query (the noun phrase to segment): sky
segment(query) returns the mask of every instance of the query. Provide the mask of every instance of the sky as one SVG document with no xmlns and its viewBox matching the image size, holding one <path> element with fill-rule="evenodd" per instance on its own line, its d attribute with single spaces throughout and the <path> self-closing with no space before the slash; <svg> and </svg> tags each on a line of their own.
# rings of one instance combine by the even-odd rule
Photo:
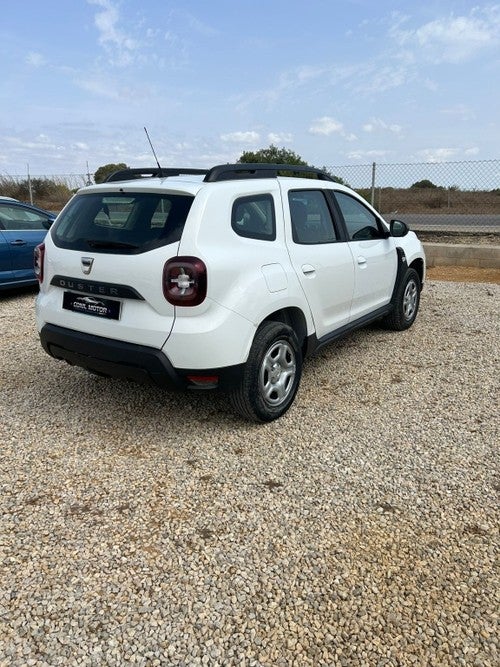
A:
<svg viewBox="0 0 500 667">
<path fill-rule="evenodd" d="M 0 16 L 0 50 L 2 81 L 0 88 L 0 175 L 26 174 L 27 167 L 32 175 L 82 174 L 108 163 L 124 162 L 133 168 L 155 164 L 143 129 L 146 125 L 162 166 L 206 167 L 237 160 L 242 152 L 274 145 L 292 150 L 315 166 L 483 160 L 500 159 L 500 4 L 486 1 L 432 0 L 421 2 L 382 0 L 182 0 L 2 0 Z"/>
</svg>

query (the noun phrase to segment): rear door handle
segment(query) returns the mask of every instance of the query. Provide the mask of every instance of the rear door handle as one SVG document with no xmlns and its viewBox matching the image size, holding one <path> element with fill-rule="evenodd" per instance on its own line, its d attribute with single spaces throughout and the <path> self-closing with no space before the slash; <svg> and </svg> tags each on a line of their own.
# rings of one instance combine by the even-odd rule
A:
<svg viewBox="0 0 500 667">
<path fill-rule="evenodd" d="M 301 267 L 304 274 L 309 276 L 315 274 L 315 267 L 314 267 L 311 265 L 306 264 Z"/>
<path fill-rule="evenodd" d="M 367 259 L 365 257 L 361 256 L 359 256 L 357 260 L 357 262 L 359 265 L 363 265 L 367 264 Z"/>
<path fill-rule="evenodd" d="M 10 244 L 14 246 L 19 246 L 26 245 L 26 241 L 25 241 L 21 239 L 17 239 L 19 240 L 12 241 Z"/>
</svg>

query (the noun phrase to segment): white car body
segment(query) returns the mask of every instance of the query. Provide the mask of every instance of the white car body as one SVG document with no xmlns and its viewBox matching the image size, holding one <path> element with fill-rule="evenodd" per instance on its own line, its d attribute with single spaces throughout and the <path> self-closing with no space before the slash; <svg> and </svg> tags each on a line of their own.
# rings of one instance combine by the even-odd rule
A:
<svg viewBox="0 0 500 667">
<path fill-rule="evenodd" d="M 331 339 L 389 312 L 402 266 L 415 268 L 421 286 L 425 278 L 425 258 L 421 243 L 411 231 L 400 237 L 391 236 L 387 222 L 364 200 L 348 188 L 329 180 L 278 176 L 205 182 L 202 176 L 189 174 L 162 178 L 153 177 L 106 183 L 84 188 L 76 195 L 81 203 L 88 196 L 108 197 L 144 194 L 168 196 L 173 194 L 194 197 L 179 240 L 134 254 L 110 251 L 61 247 L 57 233 L 74 202 L 70 200 L 45 240 L 40 290 L 36 304 L 36 318 L 43 345 L 50 354 L 101 373 L 128 377 L 121 361 L 113 373 L 113 355 L 99 363 L 99 352 L 78 358 L 76 341 L 70 354 L 62 353 L 57 338 L 58 327 L 68 338 L 97 337 L 103 343 L 124 344 L 133 356 L 134 346 L 153 349 L 180 380 L 176 386 L 231 389 L 231 381 L 239 383 L 259 328 L 267 321 L 284 321 L 295 330 L 304 356 Z M 206 295 L 198 305 L 173 305 L 166 298 L 162 278 L 167 260 L 178 257 L 199 259 L 206 266 Z M 291 207 L 311 207 L 305 222 L 316 234 L 317 222 L 322 220 L 323 200 L 328 205 L 338 239 L 310 244 L 293 241 Z M 250 238 L 239 235 L 238 206 L 273 212 L 276 238 Z M 64 293 L 79 295 L 115 300 L 120 311 L 117 320 L 88 316 L 63 306 Z M 353 225 L 357 216 L 372 218 L 380 233 L 378 238 L 350 239 L 337 200 L 347 202 L 347 209 L 354 207 Z M 121 285 L 136 292 L 141 298 L 119 297 Z M 185 380 L 200 376 L 209 371 L 210 381 Z M 177 278 L 179 288 L 184 277 L 183 268 Z M 224 368 L 229 372 L 229 381 L 224 380 Z M 51 343 L 49 328 L 56 336 Z"/>
</svg>

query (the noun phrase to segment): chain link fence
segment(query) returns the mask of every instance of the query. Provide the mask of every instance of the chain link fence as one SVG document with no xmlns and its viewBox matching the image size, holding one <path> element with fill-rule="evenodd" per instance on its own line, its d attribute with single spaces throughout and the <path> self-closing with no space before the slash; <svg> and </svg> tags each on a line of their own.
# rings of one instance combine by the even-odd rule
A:
<svg viewBox="0 0 500 667">
<path fill-rule="evenodd" d="M 395 218 L 403 220 L 414 230 L 424 232 L 478 233 L 495 236 L 500 234 L 500 160 L 458 162 L 370 164 L 358 165 L 334 165 L 325 167 L 331 174 L 360 193 L 388 220 Z M 60 210 L 77 189 L 92 182 L 92 174 L 81 174 L 0 176 L 0 195 L 9 196 L 56 211 Z"/>
<path fill-rule="evenodd" d="M 500 234 L 500 160 L 480 161 L 423 163 L 378 164 L 327 166 L 330 173 L 360 193 L 388 220 L 396 217 L 404 221 L 417 231 L 465 233 Z"/>
</svg>

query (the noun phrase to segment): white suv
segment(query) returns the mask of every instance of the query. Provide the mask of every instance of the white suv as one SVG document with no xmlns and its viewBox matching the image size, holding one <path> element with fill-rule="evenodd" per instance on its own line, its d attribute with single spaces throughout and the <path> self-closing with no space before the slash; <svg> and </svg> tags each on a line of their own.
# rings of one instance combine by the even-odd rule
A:
<svg viewBox="0 0 500 667">
<path fill-rule="evenodd" d="M 131 169 L 115 173 L 103 184 L 83 188 L 70 200 L 35 253 L 35 268 L 41 286 L 36 305 L 37 323 L 42 345 L 49 355 L 98 374 L 183 389 L 219 389 L 227 392 L 235 409 L 246 418 L 267 422 L 279 417 L 291 406 L 299 385 L 303 359 L 328 342 L 377 319 L 393 330 L 407 329 L 416 318 L 425 272 L 425 258 L 421 242 L 400 220 L 389 224 L 355 192 L 335 182 L 320 170 L 289 165 L 237 164 L 216 166 L 209 170 L 183 169 Z"/>
</svg>

